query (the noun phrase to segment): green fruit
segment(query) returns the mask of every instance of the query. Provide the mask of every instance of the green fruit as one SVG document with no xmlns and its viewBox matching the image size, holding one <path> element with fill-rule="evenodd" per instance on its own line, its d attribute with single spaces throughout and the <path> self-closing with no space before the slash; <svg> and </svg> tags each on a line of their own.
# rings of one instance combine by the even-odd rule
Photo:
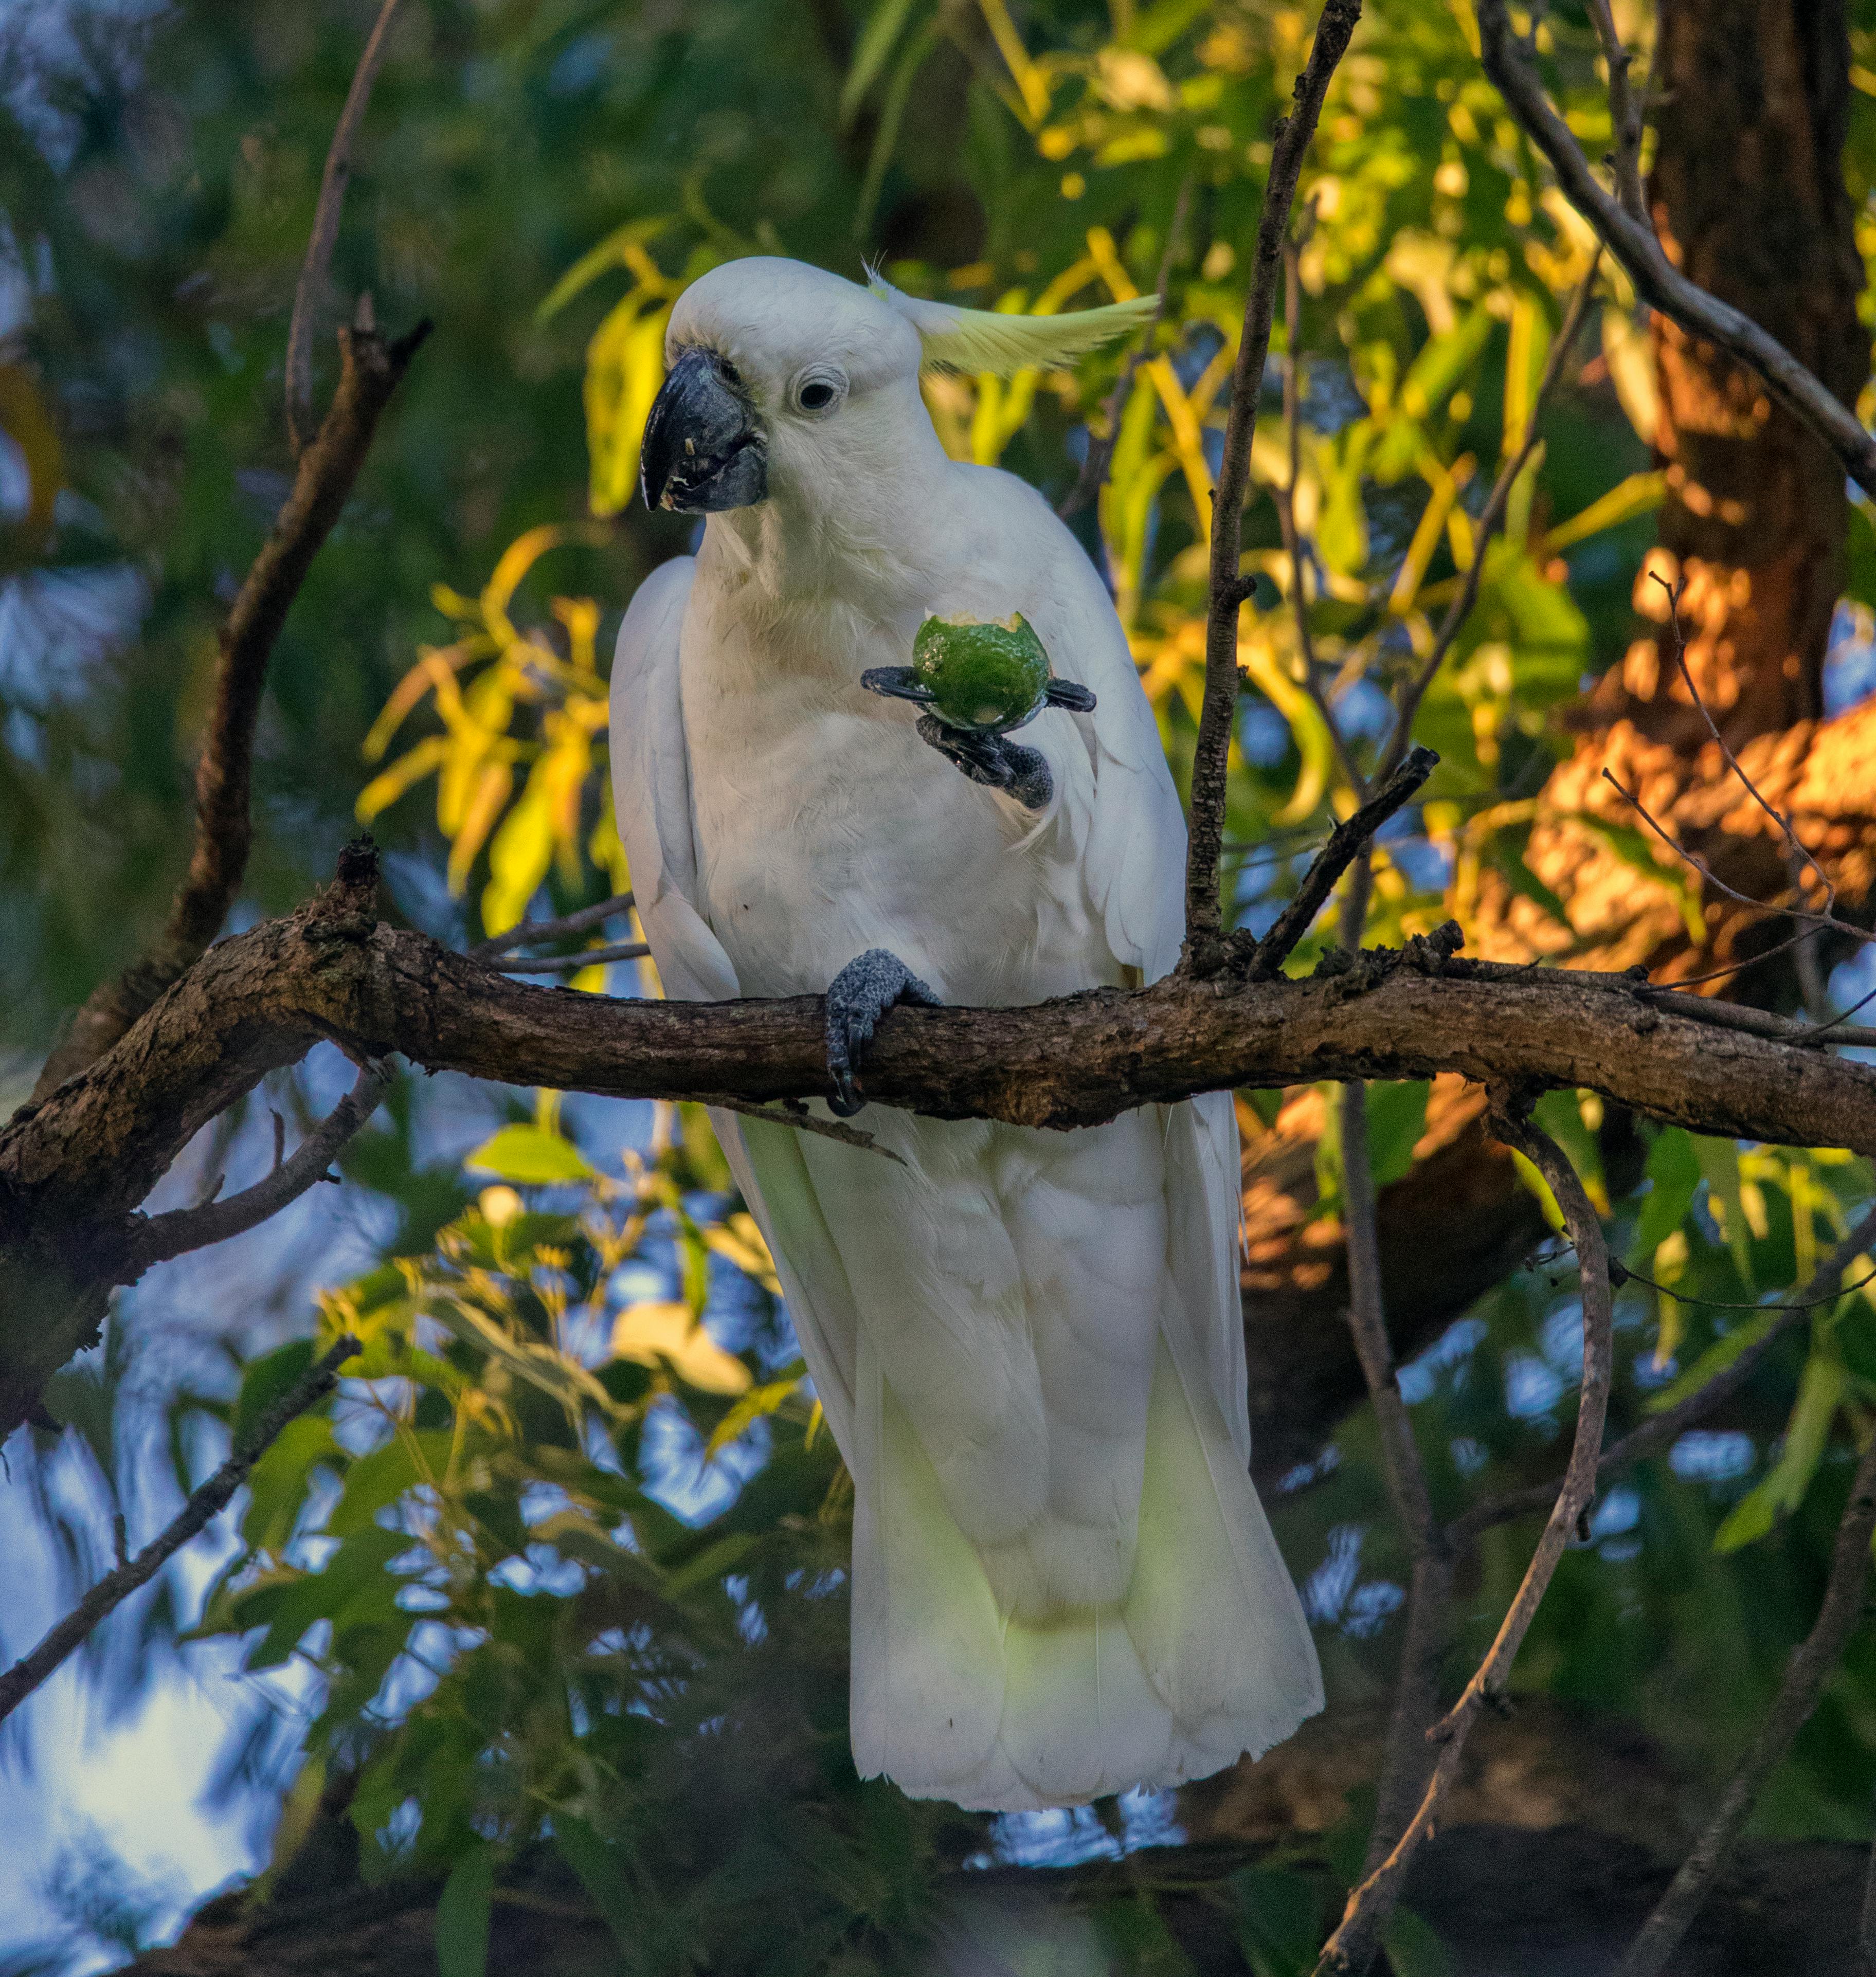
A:
<svg viewBox="0 0 1876 1977">
<path fill-rule="evenodd" d="M 1034 629 L 1019 612 L 1003 621 L 979 622 L 959 617 L 930 617 L 922 624 L 915 639 L 913 671 L 919 683 L 931 692 L 931 712 L 952 727 L 981 734 L 1002 734 L 1021 725 L 1039 711 L 1051 675 L 1049 657 Z"/>
</svg>

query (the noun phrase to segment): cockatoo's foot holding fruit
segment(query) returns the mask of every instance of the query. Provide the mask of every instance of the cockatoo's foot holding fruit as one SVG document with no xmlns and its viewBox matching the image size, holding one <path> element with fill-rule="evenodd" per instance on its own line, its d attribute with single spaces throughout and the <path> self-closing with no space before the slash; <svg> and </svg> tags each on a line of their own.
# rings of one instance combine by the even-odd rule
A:
<svg viewBox="0 0 1876 1977">
<path fill-rule="evenodd" d="M 1053 797 L 1052 779 L 1045 757 L 1039 751 L 998 735 L 976 734 L 950 726 L 927 714 L 916 724 L 920 738 L 950 761 L 973 782 L 1008 794 L 1032 810 L 1044 810 Z"/>
<path fill-rule="evenodd" d="M 935 994 L 888 950 L 877 948 L 866 951 L 843 968 L 831 985 L 826 996 L 825 1029 L 827 1068 L 832 1093 L 827 1101 L 831 1111 L 840 1117 L 851 1117 L 867 1103 L 856 1083 L 859 1059 L 881 1015 L 900 1000 L 931 1007 L 942 1006 Z"/>
</svg>

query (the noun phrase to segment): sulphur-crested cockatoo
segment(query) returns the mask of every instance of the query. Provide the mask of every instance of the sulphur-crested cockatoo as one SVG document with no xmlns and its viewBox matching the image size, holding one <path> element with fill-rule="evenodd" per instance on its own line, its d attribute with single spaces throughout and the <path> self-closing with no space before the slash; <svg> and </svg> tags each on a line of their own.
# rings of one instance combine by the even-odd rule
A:
<svg viewBox="0 0 1876 1977">
<path fill-rule="evenodd" d="M 972 1005 L 1021 1005 L 1101 985 L 1137 987 L 1169 972 L 1180 949 L 1184 826 L 1154 721 L 1097 571 L 1039 496 L 1011 474 L 949 460 L 920 398 L 921 367 L 997 373 L 1064 362 L 1140 320 L 1142 305 L 1040 318 L 960 311 L 775 258 L 745 258 L 708 272 L 675 306 L 641 468 L 649 504 L 708 516 L 696 555 L 666 563 L 638 590 L 620 629 L 611 694 L 616 813 L 643 926 L 667 995 L 692 1000 L 827 992 L 831 1090 L 841 1112 L 857 1107 L 859 1055 L 877 1016 L 899 996 Z M 1200 1777 L 1286 1738 L 1323 1701 L 1312 1637 L 1252 1484 L 1237 1270 L 1239 1146 L 1230 1095 L 1220 1093 L 1069 1133 L 934 1120 L 875 1106 L 865 1124 L 883 1152 L 741 1114 L 712 1114 L 731 1167 L 769 1243 L 817 1392 L 854 1482 L 851 1728 L 859 1771 L 973 1808 L 1031 1809 Z M 1063 690 L 1019 743 L 969 736 L 862 685 L 863 672 L 904 665 L 928 614 L 999 620 L 1019 611 L 1040 635 Z"/>
</svg>

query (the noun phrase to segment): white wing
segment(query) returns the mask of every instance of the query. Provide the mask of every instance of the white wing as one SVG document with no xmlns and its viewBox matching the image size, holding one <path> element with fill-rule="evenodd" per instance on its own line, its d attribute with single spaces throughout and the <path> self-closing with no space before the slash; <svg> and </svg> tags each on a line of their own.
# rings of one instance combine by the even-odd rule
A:
<svg viewBox="0 0 1876 1977">
<path fill-rule="evenodd" d="M 1098 701 L 1092 714 L 1072 717 L 1090 748 L 1096 772 L 1094 808 L 1082 863 L 1082 879 L 1115 959 L 1147 984 L 1161 979 L 1176 965 L 1183 938 L 1186 824 L 1155 721 L 1117 616 L 1092 564 L 1041 498 L 1019 482 L 1031 506 L 1029 529 L 1055 542 L 1036 543 L 1033 563 L 1055 579 L 1035 616 L 1057 672 L 1092 688 Z M 1247 1468 L 1250 1458 L 1246 1359 L 1237 1263 L 1242 1217 L 1238 1135 L 1232 1094 L 1218 1091 L 1166 1111 L 1167 1185 L 1176 1232 L 1171 1249 L 1184 1304 L 1198 1330 L 1180 1356 L 1188 1379 L 1202 1368 Z"/>
<path fill-rule="evenodd" d="M 679 688 L 680 639 L 695 566 L 689 556 L 661 565 L 636 593 L 619 632 L 611 683 L 609 745 L 616 823 L 626 853 L 637 910 L 666 993 L 676 1000 L 709 1001 L 736 998 L 741 989 L 728 954 L 696 907 L 697 872 L 689 758 Z M 827 1233 L 792 1127 L 748 1122 L 748 1133 L 763 1140 L 765 1186 L 758 1188 L 739 1115 L 713 1107 L 708 1114 L 733 1175 L 774 1256 L 789 1310 L 832 1431 L 844 1446 L 852 1419 L 857 1321 L 844 1266 Z"/>
</svg>

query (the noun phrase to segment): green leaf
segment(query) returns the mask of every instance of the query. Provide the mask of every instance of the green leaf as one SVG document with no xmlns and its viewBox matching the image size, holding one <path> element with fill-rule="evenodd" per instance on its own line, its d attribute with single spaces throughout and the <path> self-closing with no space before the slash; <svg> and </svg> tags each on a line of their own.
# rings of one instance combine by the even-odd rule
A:
<svg viewBox="0 0 1876 1977">
<path fill-rule="evenodd" d="M 1770 1533 L 1779 1517 L 1797 1509 L 1820 1463 L 1835 1412 L 1847 1394 L 1849 1375 L 1840 1360 L 1815 1351 L 1807 1361 L 1779 1457 L 1768 1476 L 1735 1507 L 1715 1535 L 1714 1550 L 1722 1553 L 1733 1551 Z"/>
<path fill-rule="evenodd" d="M 855 42 L 852 62 L 841 91 L 838 115 L 842 127 L 848 125 L 872 84 L 882 71 L 911 15 L 917 0 L 885 0 L 868 17 Z"/>
<path fill-rule="evenodd" d="M 251 1550 L 279 1553 L 291 1536 L 308 1492 L 312 1469 L 322 1462 L 337 1468 L 343 1457 L 329 1418 L 312 1414 L 291 1421 L 249 1473 L 249 1503 L 242 1524 L 243 1542 Z"/>
<path fill-rule="evenodd" d="M 691 1559 L 669 1574 L 665 1584 L 667 1594 L 674 1599 L 702 1584 L 715 1580 L 732 1572 L 758 1540 L 750 1533 L 734 1533 L 711 1544 Z"/>
<path fill-rule="evenodd" d="M 1366 1088 L 1366 1107 L 1369 1130 L 1370 1157 L 1375 1185 L 1380 1188 L 1405 1177 L 1412 1167 L 1413 1149 L 1424 1134 L 1430 1084 L 1424 1080 L 1397 1083 L 1370 1083 Z"/>
<path fill-rule="evenodd" d="M 1318 1886 L 1312 1878 L 1292 1869 L 1260 1866 L 1233 1875 L 1230 1885 L 1237 1898 L 1237 1929 L 1240 1943 L 1256 1977 L 1307 1977 L 1316 1965 L 1321 1908 Z"/>
<path fill-rule="evenodd" d="M 629 1863 L 585 1821 L 565 1814 L 555 1816 L 553 1838 L 632 1968 L 639 1967 L 645 1926 Z"/>
<path fill-rule="evenodd" d="M 1382 1941 L 1395 1977 L 1454 1977 L 1455 1965 L 1446 1946 L 1429 1923 L 1412 1909 L 1398 1906 L 1382 1932 Z"/>
<path fill-rule="evenodd" d="M 798 1358 L 782 1370 L 775 1380 L 753 1388 L 736 1399 L 710 1435 L 705 1452 L 706 1459 L 712 1458 L 738 1438 L 755 1421 L 775 1412 L 797 1391 L 806 1375 L 805 1362 Z"/>
<path fill-rule="evenodd" d="M 435 1911 L 434 1936 L 439 1977 L 486 1977 L 494 1884 L 494 1861 L 489 1848 L 479 1845 L 459 1860 L 444 1884 Z"/>
<path fill-rule="evenodd" d="M 1600 1143 L 1585 1120 L 1577 1092 L 1560 1089 L 1544 1093 L 1533 1108 L 1536 1121 L 1561 1147 L 1571 1162 L 1598 1213 L 1606 1213 L 1608 1205 Z"/>
<path fill-rule="evenodd" d="M 335 1536 L 348 1536 L 373 1524 L 378 1512 L 399 1499 L 408 1489 L 447 1469 L 452 1451 L 453 1436 L 444 1430 L 404 1430 L 369 1454 L 354 1460 L 347 1472 L 344 1491 L 329 1521 L 328 1529 Z"/>
<path fill-rule="evenodd" d="M 1690 1136 L 1693 1152 L 1709 1188 L 1709 1203 L 1718 1203 L 1724 1226 L 1724 1236 L 1741 1279 L 1749 1292 L 1755 1289 L 1752 1263 L 1751 1236 L 1742 1199 L 1739 1151 L 1736 1144 L 1730 1139 Z"/>
<path fill-rule="evenodd" d="M 1709 1346 L 1698 1359 L 1668 1385 L 1649 1398 L 1646 1410 L 1651 1414 L 1664 1411 L 1697 1391 L 1779 1324 L 1785 1314 L 1772 1309 L 1746 1321 Z"/>
<path fill-rule="evenodd" d="M 648 243 L 671 223 L 667 217 L 631 221 L 619 227 L 580 258 L 559 279 L 536 309 L 536 322 L 544 322 L 599 276 L 613 266 L 625 265 L 626 249 Z"/>
<path fill-rule="evenodd" d="M 299 1338 L 249 1361 L 245 1368 L 231 1427 L 231 1446 L 237 1451 L 250 1446 L 261 1420 L 270 1408 L 309 1371 L 315 1356 L 312 1341 Z"/>
<path fill-rule="evenodd" d="M 1683 1128 L 1667 1127 L 1657 1134 L 1647 1158 L 1645 1172 L 1652 1187 L 1643 1203 L 1635 1236 L 1637 1253 L 1645 1263 L 1660 1244 L 1679 1228 L 1691 1205 L 1702 1175 L 1701 1165 L 1691 1137 Z"/>
<path fill-rule="evenodd" d="M 464 1164 L 473 1170 L 487 1173 L 508 1181 L 527 1185 L 586 1181 L 596 1178 L 596 1171 L 571 1142 L 537 1125 L 517 1124 L 504 1127 L 467 1157 Z"/>
</svg>

